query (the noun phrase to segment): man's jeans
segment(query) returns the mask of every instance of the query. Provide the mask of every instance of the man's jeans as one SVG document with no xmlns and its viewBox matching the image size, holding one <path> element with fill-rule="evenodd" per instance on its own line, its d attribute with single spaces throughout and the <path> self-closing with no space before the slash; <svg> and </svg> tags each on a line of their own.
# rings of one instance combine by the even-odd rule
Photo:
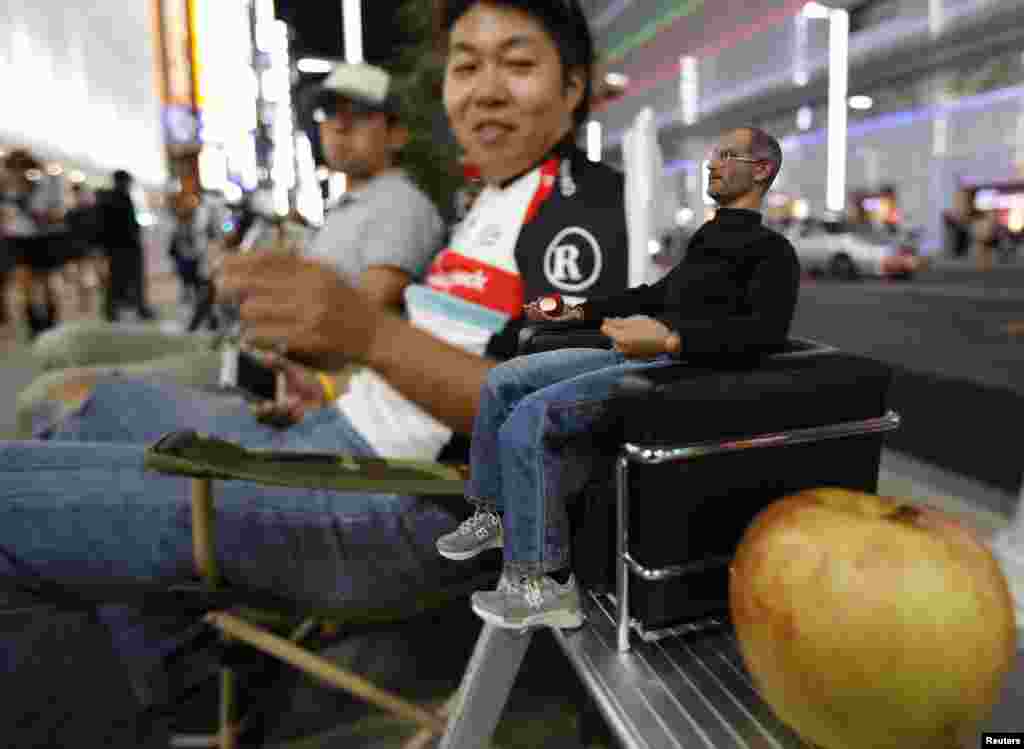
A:
<svg viewBox="0 0 1024 749">
<path fill-rule="evenodd" d="M 328 450 L 366 456 L 375 453 L 334 406 L 323 408 L 292 429 L 278 431 L 256 423 L 243 402 L 205 412 L 192 397 L 174 396 L 174 388 L 134 380 L 99 386 L 74 419 L 68 420 L 56 434 L 66 439 L 96 438 L 107 441 L 0 442 L 0 588 L 8 588 L 25 575 L 65 585 L 120 582 L 146 585 L 175 583 L 193 579 L 189 480 L 146 472 L 143 467 L 144 441 L 172 429 L 187 427 L 241 441 L 242 445 L 302 450 Z M 216 484 L 214 524 L 217 560 L 225 579 L 235 586 L 270 592 L 315 607 L 389 607 L 467 576 L 466 565 L 443 560 L 434 549 L 435 538 L 456 528 L 457 518 L 430 500 L 389 494 L 365 494 L 264 487 L 245 482 L 222 482 Z M 137 675 L 153 667 L 168 647 L 166 624 L 149 617 L 129 616 L 124 608 L 105 609 L 118 651 Z M 123 424 L 117 420 L 115 402 L 134 418 Z"/>
<path fill-rule="evenodd" d="M 471 475 L 466 495 L 483 506 L 503 513 L 505 569 L 510 574 L 536 575 L 564 568 L 570 562 L 569 531 L 565 499 L 582 488 L 601 453 L 591 430 L 605 414 L 613 387 L 628 371 L 669 365 L 677 361 L 666 355 L 646 360 L 628 360 L 616 351 L 593 349 L 566 349 L 515 358 L 492 369 L 482 390 L 471 446 Z"/>
<path fill-rule="evenodd" d="M 164 333 L 150 326 L 87 321 L 64 324 L 41 335 L 33 345 L 32 354 L 42 373 L 16 397 L 17 439 L 27 439 L 47 434 L 78 405 L 62 402 L 57 394 L 83 375 L 101 379 L 119 376 L 173 383 L 186 387 L 212 386 L 218 382 L 222 357 L 213 336 L 197 333 L 188 335 Z"/>
<path fill-rule="evenodd" d="M 299 424 L 286 429 L 278 429 L 257 421 L 242 395 L 216 386 L 206 388 L 182 386 L 173 382 L 110 375 L 98 380 L 84 401 L 63 414 L 55 423 L 36 431 L 35 436 L 53 441 L 137 443 L 151 443 L 170 431 L 189 429 L 241 443 L 247 447 L 285 447 L 295 442 L 312 438 L 314 433 L 320 432 L 316 440 L 332 443 L 331 432 L 338 431 L 343 435 L 340 449 L 366 450 L 370 449 L 333 404 L 310 414 Z"/>
</svg>

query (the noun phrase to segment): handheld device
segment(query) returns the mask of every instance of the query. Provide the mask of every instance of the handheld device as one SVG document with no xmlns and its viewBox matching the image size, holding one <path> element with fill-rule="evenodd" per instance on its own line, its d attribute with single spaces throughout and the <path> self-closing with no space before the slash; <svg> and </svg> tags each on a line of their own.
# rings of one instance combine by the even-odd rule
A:
<svg viewBox="0 0 1024 749">
<path fill-rule="evenodd" d="M 277 393 L 277 380 L 275 372 L 261 363 L 255 356 L 232 345 L 225 345 L 222 351 L 222 362 L 220 380 L 222 386 L 240 389 L 259 400 L 275 400 Z"/>
</svg>

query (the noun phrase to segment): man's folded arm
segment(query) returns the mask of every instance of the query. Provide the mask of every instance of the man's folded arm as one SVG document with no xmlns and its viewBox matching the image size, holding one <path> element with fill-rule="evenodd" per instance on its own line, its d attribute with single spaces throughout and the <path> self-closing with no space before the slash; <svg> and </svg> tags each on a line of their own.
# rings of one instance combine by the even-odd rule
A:
<svg viewBox="0 0 1024 749">
<path fill-rule="evenodd" d="M 367 267 L 360 276 L 359 287 L 372 302 L 381 306 L 397 309 L 402 308 L 404 290 L 413 280 L 409 272 L 395 265 L 377 264 Z"/>
<path fill-rule="evenodd" d="M 764 259 L 754 272 L 747 294 L 747 304 L 751 313 L 710 319 L 687 319 L 668 310 L 658 318 L 679 335 L 681 343 L 679 354 L 684 358 L 688 356 L 754 354 L 779 348 L 786 342 L 795 310 L 799 286 L 800 270 L 795 258 L 786 253 Z"/>
<path fill-rule="evenodd" d="M 618 294 L 602 297 L 596 297 L 588 300 L 581 305 L 585 320 L 599 322 L 606 318 L 639 315 L 655 316 L 664 309 L 667 287 L 666 276 L 653 285 L 643 284 L 626 290 Z"/>
</svg>

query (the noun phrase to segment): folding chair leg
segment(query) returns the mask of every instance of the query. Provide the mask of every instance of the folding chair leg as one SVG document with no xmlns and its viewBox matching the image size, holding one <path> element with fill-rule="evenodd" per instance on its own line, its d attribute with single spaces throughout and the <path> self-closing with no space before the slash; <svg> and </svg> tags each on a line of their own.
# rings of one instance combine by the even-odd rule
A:
<svg viewBox="0 0 1024 749">
<path fill-rule="evenodd" d="M 380 688 L 363 678 L 337 667 L 326 659 L 310 653 L 298 647 L 288 640 L 277 636 L 228 613 L 216 612 L 208 615 L 206 621 L 235 639 L 241 640 L 258 649 L 282 660 L 327 683 L 347 691 L 363 700 L 439 734 L 445 730 L 445 722 L 433 713 Z"/>
<path fill-rule="evenodd" d="M 212 479 L 204 478 L 191 480 L 191 514 L 192 524 L 193 558 L 195 569 L 208 585 L 215 588 L 219 583 L 219 572 L 217 567 L 213 537 L 213 524 L 214 516 Z"/>
<path fill-rule="evenodd" d="M 420 728 L 402 747 L 402 749 L 424 749 L 436 734 L 433 730 L 426 728 Z M 437 716 L 442 720 L 446 720 L 459 700 L 459 690 L 456 690 L 445 702 L 437 712 Z"/>
<path fill-rule="evenodd" d="M 237 688 L 236 675 L 231 667 L 221 667 L 220 702 L 220 714 L 218 738 L 218 749 L 237 749 L 238 743 L 239 726 L 236 720 L 236 698 Z"/>
</svg>

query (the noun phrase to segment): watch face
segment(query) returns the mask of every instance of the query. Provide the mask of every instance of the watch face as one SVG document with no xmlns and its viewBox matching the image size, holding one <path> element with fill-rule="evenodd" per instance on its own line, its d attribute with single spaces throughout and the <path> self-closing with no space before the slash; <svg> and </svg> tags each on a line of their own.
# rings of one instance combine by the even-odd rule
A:
<svg viewBox="0 0 1024 749">
<path fill-rule="evenodd" d="M 562 298 L 558 295 L 552 295 L 541 298 L 540 302 L 540 309 L 547 314 L 552 315 L 557 315 L 561 313 L 563 307 Z"/>
</svg>

